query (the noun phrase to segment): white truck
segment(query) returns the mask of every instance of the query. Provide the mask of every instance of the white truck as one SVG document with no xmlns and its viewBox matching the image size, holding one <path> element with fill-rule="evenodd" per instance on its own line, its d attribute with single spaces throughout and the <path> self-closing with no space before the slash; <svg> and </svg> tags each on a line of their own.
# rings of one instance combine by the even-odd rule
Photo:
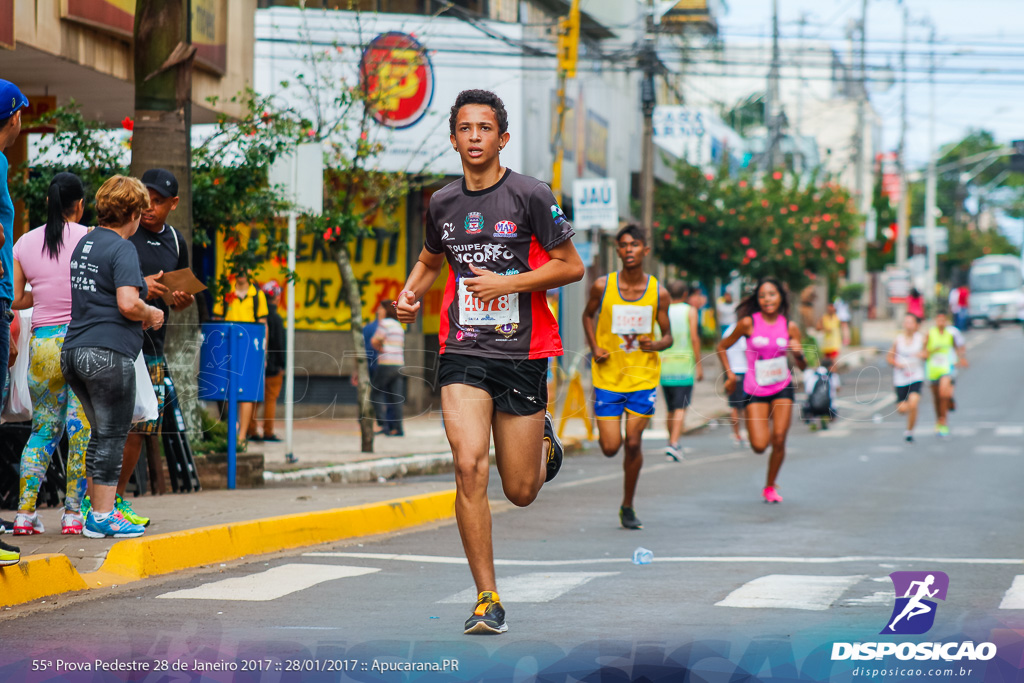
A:
<svg viewBox="0 0 1024 683">
<path fill-rule="evenodd" d="M 970 325 L 977 321 L 997 327 L 1004 322 L 1017 322 L 1020 318 L 1018 311 L 1024 297 L 1024 281 L 1021 257 L 1012 255 L 993 255 L 980 258 L 973 261 L 969 272 L 968 285 L 970 292 L 968 303 L 968 313 Z"/>
</svg>

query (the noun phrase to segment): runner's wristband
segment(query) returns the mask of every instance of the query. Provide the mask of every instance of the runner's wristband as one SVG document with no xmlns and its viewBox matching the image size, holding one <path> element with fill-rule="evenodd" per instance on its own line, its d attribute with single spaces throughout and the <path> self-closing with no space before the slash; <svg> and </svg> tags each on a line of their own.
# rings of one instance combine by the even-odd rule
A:
<svg viewBox="0 0 1024 683">
<path fill-rule="evenodd" d="M 402 290 L 399 294 L 399 298 L 396 300 L 392 301 L 392 305 L 397 311 L 398 302 L 402 299 L 404 294 L 408 292 L 411 292 L 411 290 Z"/>
</svg>

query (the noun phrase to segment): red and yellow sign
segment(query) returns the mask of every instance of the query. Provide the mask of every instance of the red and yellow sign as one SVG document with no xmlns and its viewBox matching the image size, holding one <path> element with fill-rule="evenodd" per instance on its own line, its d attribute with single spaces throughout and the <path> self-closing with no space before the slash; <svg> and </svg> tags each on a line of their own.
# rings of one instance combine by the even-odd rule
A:
<svg viewBox="0 0 1024 683">
<path fill-rule="evenodd" d="M 61 17 L 74 20 L 102 29 L 109 31 L 126 38 L 132 38 L 134 28 L 135 0 L 63 0 Z"/>
<path fill-rule="evenodd" d="M 226 36 L 227 16 L 227 6 L 225 0 L 191 0 L 192 24 L 192 43 L 197 48 L 196 57 L 197 62 L 221 74 L 226 73 L 227 61 L 227 40 Z"/>
<path fill-rule="evenodd" d="M 360 64 L 360 74 L 371 102 L 375 103 L 373 117 L 379 124 L 397 129 L 406 128 L 415 124 L 423 117 L 430 105 L 434 90 L 434 72 L 426 51 L 413 36 L 399 32 L 390 32 L 376 36 L 363 52 Z"/>
<path fill-rule="evenodd" d="M 11 49 L 15 49 L 15 38 L 14 19 L 15 15 L 14 0 L 0 0 L 0 47 Z"/>
<path fill-rule="evenodd" d="M 300 234 L 297 245 L 296 258 L 296 330 L 338 331 L 351 329 L 351 312 L 346 302 L 338 265 L 331 258 L 322 240 L 309 234 Z M 374 225 L 369 234 L 349 243 L 348 248 L 356 279 L 366 284 L 362 287 L 363 321 L 373 320 L 377 305 L 397 299 L 406 278 L 406 206 L 404 200 L 395 210 L 399 222 L 397 230 L 385 229 L 384 215 L 375 216 Z M 260 284 L 274 279 L 285 289 L 286 267 L 274 256 L 267 252 L 266 258 L 253 275 Z M 217 237 L 217 274 L 224 273 L 225 253 L 248 243 L 251 231 L 250 225 L 238 224 L 238 241 L 231 241 L 226 249 L 222 232 Z"/>
<path fill-rule="evenodd" d="M 227 15 L 227 0 L 190 0 L 191 14 L 192 41 L 197 49 L 196 58 L 198 63 L 220 73 L 226 72 L 227 41 L 226 37 Z M 136 0 L 63 0 L 61 17 L 80 22 L 130 40 L 134 32 Z M 6 0 L 0 0 L 1 11 Z"/>
<path fill-rule="evenodd" d="M 22 133 L 53 133 L 57 131 L 53 126 L 47 125 L 38 125 L 35 123 L 40 117 L 44 116 L 57 108 L 57 101 L 55 96 L 31 95 L 29 98 L 30 103 L 28 107 L 22 110 L 22 116 L 23 122 Z"/>
</svg>

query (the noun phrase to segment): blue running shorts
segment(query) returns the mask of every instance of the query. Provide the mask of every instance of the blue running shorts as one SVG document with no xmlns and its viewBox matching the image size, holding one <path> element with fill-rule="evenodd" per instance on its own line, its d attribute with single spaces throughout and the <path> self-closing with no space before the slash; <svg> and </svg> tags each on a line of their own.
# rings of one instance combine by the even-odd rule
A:
<svg viewBox="0 0 1024 683">
<path fill-rule="evenodd" d="M 624 411 L 643 417 L 651 417 L 655 414 L 656 388 L 623 393 L 606 390 L 594 387 L 594 408 L 595 416 L 599 419 L 616 419 L 622 416 Z"/>
</svg>

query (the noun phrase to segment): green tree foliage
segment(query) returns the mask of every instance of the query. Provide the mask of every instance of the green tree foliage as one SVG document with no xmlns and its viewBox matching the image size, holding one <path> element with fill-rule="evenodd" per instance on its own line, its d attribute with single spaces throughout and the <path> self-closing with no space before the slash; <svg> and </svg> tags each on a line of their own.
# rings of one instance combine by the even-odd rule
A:
<svg viewBox="0 0 1024 683">
<path fill-rule="evenodd" d="M 852 257 L 851 242 L 858 228 L 860 218 L 846 189 L 830 181 L 822 182 L 815 176 L 803 183 L 795 176 L 776 171 L 762 177 L 729 175 L 724 168 L 720 174 L 707 174 L 689 164 L 681 163 L 676 167 L 677 184 L 659 189 L 656 206 L 655 248 L 661 260 L 680 269 L 683 275 L 706 283 L 718 278 L 727 278 L 735 269 L 744 277 L 755 279 L 770 275 L 780 278 L 796 291 L 813 279 L 835 277 L 845 272 L 848 260 Z"/>
<path fill-rule="evenodd" d="M 949 252 L 938 256 L 940 280 L 950 280 L 967 271 L 972 260 L 988 254 L 1019 253 L 1019 249 L 998 231 L 981 231 L 976 228 L 980 210 L 996 209 L 1013 218 L 1024 218 L 1024 174 L 1009 171 L 1009 155 L 997 154 L 1007 146 L 997 140 L 991 132 L 984 130 L 971 130 L 960 140 L 946 146 L 937 163 L 940 170 L 937 180 L 937 225 L 949 231 Z M 924 225 L 925 181 L 921 180 L 911 184 L 911 225 Z M 972 213 L 966 201 L 971 195 L 977 198 L 977 211 Z"/>
<path fill-rule="evenodd" d="M 81 223 L 92 226 L 95 222 L 95 191 L 113 174 L 128 174 L 129 150 L 128 143 L 121 135 L 101 130 L 99 125 L 84 118 L 77 103 L 73 100 L 66 105 L 45 113 L 33 122 L 33 126 L 52 128 L 54 132 L 41 136 L 35 154 L 42 162 L 31 165 L 26 164 L 19 170 L 27 172 L 27 182 L 12 183 L 10 188 L 13 199 L 25 201 L 29 217 L 29 226 L 36 227 L 46 222 L 46 200 L 48 188 L 54 175 L 59 172 L 73 172 L 81 178 L 85 187 L 85 212 Z M 124 127 L 131 130 L 131 119 L 126 117 Z"/>
</svg>

